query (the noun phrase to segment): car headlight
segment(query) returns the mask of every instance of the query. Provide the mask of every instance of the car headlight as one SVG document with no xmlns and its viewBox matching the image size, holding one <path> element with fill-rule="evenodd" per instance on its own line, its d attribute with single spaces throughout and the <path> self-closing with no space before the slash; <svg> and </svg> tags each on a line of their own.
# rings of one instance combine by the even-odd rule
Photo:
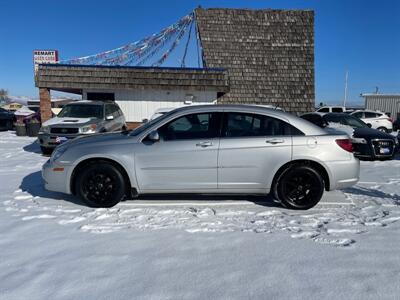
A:
<svg viewBox="0 0 400 300">
<path fill-rule="evenodd" d="M 92 124 L 90 125 L 84 126 L 80 128 L 80 133 L 85 134 L 95 133 L 96 131 L 97 126 L 96 124 Z"/>
<path fill-rule="evenodd" d="M 41 132 L 39 133 L 50 133 L 50 129 L 49 126 L 42 126 L 39 131 Z"/>
<path fill-rule="evenodd" d="M 52 154 L 51 158 L 49 159 L 52 161 L 54 161 L 61 157 L 65 152 L 67 149 L 67 147 L 65 146 L 60 146 L 56 147 Z"/>
</svg>

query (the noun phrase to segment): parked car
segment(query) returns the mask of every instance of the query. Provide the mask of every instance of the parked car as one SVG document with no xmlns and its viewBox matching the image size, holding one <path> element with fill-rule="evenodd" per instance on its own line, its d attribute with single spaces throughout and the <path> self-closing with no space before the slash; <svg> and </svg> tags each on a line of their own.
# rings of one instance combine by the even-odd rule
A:
<svg viewBox="0 0 400 300">
<path fill-rule="evenodd" d="M 393 131 L 397 132 L 396 131 L 400 130 L 400 117 L 398 117 L 393 123 Z"/>
<path fill-rule="evenodd" d="M 0 130 L 11 130 L 13 129 L 13 125 L 15 121 L 15 117 L 14 113 L 3 108 L 0 108 Z"/>
<path fill-rule="evenodd" d="M 322 128 L 327 128 L 331 124 L 340 124 L 347 127 L 333 126 L 333 130 L 346 131 L 353 139 L 354 155 L 359 158 L 378 159 L 391 159 L 399 149 L 399 142 L 397 138 L 387 133 L 372 129 L 362 121 L 354 116 L 343 113 L 330 113 L 326 114 L 314 113 L 307 113 L 300 117 Z M 347 128 L 350 128 L 351 132 L 347 132 Z"/>
<path fill-rule="evenodd" d="M 329 112 L 339 113 L 346 112 L 346 108 L 342 106 L 324 106 L 317 109 L 316 112 L 325 113 L 331 113 Z"/>
<path fill-rule="evenodd" d="M 95 207 L 111 207 L 127 197 L 140 194 L 157 193 L 266 194 L 271 192 L 275 198 L 286 207 L 296 209 L 309 209 L 320 201 L 324 191 L 345 188 L 357 183 L 359 176 L 359 160 L 353 156 L 351 140 L 344 134 L 327 135 L 326 131 L 298 117 L 278 110 L 248 105 L 204 105 L 179 108 L 150 121 L 130 132 L 112 133 L 94 137 L 85 137 L 73 140 L 57 147 L 49 161 L 44 164 L 42 172 L 46 189 L 71 194 L 78 195 L 87 205 Z"/>
<path fill-rule="evenodd" d="M 393 129 L 393 125 L 392 120 L 389 116 L 382 112 L 375 111 L 369 110 L 358 110 L 350 114 L 353 116 L 360 119 L 365 123 L 372 128 L 385 132 L 390 133 Z"/>
<path fill-rule="evenodd" d="M 175 109 L 177 108 L 171 107 L 166 107 L 164 108 L 160 108 L 155 110 L 154 114 L 151 116 L 149 120 L 146 120 L 146 122 L 149 122 L 147 121 L 155 119 Z"/>
<path fill-rule="evenodd" d="M 40 144 L 43 154 L 50 154 L 56 146 L 68 140 L 84 135 L 122 130 L 126 130 L 125 118 L 121 110 L 117 104 L 113 102 L 93 101 L 78 101 L 65 105 L 57 116 L 43 123 L 38 136 L 38 140 Z"/>
</svg>

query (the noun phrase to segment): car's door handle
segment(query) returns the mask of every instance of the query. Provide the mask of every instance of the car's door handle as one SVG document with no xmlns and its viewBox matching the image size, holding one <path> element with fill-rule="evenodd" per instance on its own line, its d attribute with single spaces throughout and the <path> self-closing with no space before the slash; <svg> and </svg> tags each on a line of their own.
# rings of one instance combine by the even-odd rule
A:
<svg viewBox="0 0 400 300">
<path fill-rule="evenodd" d="M 209 142 L 201 142 L 196 144 L 197 147 L 208 147 L 213 145 L 213 143 L 208 141 Z"/>
<path fill-rule="evenodd" d="M 284 142 L 284 140 L 282 139 L 272 138 L 274 139 L 268 139 L 264 142 L 271 144 L 285 143 Z"/>
</svg>

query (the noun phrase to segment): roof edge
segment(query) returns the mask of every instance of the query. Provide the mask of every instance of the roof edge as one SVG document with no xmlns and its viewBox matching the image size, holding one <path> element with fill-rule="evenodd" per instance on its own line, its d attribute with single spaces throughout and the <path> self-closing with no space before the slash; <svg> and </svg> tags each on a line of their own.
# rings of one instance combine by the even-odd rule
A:
<svg viewBox="0 0 400 300">
<path fill-rule="evenodd" d="M 71 64 L 62 64 L 46 63 L 44 64 L 39 64 L 40 66 L 61 67 L 75 67 L 96 68 L 103 68 L 124 69 L 141 69 L 145 70 L 149 69 L 160 70 L 174 70 L 174 71 L 178 70 L 199 71 L 218 71 L 223 72 L 228 70 L 224 68 L 199 68 L 189 67 L 191 68 L 183 67 L 165 67 L 143 66 L 119 66 L 97 65 L 93 65 Z"/>
</svg>

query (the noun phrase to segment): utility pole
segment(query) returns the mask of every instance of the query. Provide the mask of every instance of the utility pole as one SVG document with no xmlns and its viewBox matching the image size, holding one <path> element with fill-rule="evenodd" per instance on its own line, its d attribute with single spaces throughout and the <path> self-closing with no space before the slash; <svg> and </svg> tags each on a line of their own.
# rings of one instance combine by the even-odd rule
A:
<svg viewBox="0 0 400 300">
<path fill-rule="evenodd" d="M 344 97 L 343 106 L 346 107 L 347 97 L 348 80 L 348 71 L 346 71 L 345 80 L 345 84 Z"/>
</svg>

